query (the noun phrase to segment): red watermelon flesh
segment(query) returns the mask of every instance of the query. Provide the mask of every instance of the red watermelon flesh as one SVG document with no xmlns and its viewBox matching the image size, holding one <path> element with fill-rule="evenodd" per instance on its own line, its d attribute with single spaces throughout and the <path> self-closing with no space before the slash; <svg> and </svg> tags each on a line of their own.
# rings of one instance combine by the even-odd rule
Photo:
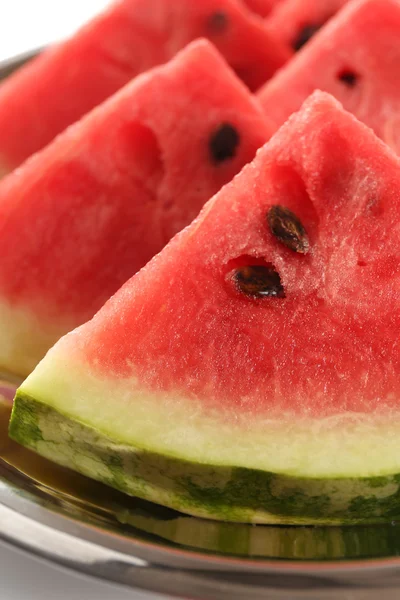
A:
<svg viewBox="0 0 400 600">
<path fill-rule="evenodd" d="M 400 63 L 400 3 L 396 0 L 362 0 L 358 2 L 352 2 L 327 25 L 314 40 L 279 73 L 271 84 L 264 87 L 258 95 L 268 117 L 274 121 L 276 129 L 286 120 L 291 113 L 297 110 L 308 95 L 315 89 L 327 90 L 343 103 L 344 107 L 373 129 L 375 133 L 396 151 L 400 153 L 400 73 L 398 67 Z"/>
<path fill-rule="evenodd" d="M 259 106 L 211 45 L 206 40 L 193 43 L 169 64 L 141 76 L 5 179 L 0 186 L 0 368 L 24 375 L 29 372 L 59 336 L 92 316 L 112 293 L 165 245 L 172 236 L 194 218 L 206 200 L 237 173 L 269 136 L 269 127 Z"/>
<path fill-rule="evenodd" d="M 196 222 L 120 292 L 81 333 L 71 339 L 71 343 L 81 342 L 86 363 L 99 366 L 100 374 L 109 377 L 130 377 L 134 369 L 143 385 L 153 390 L 178 390 L 182 394 L 192 394 L 222 409 L 242 404 L 241 411 L 260 414 L 292 411 L 299 416 L 327 417 L 347 410 L 362 412 L 378 398 L 382 409 L 398 407 L 400 391 L 400 352 L 396 351 L 400 326 L 400 227 L 399 162 L 383 146 L 329 98 L 317 94 L 243 173 L 213 199 Z M 259 262 L 274 265 L 280 276 L 286 298 L 249 299 L 235 289 L 230 275 L 235 267 Z M 265 216 L 270 205 L 283 205 L 294 212 L 307 229 L 311 250 L 307 255 L 287 248 L 269 232 Z M 389 356 L 390 368 L 384 373 L 381 363 L 370 357 Z M 242 400 L 250 394 L 248 405 Z"/>
<path fill-rule="evenodd" d="M 0 86 L 0 174 L 5 173 L 22 163 L 26 158 L 46 145 L 59 133 L 140 73 L 171 58 L 191 40 L 207 36 L 217 47 L 251 90 L 260 87 L 289 56 L 283 45 L 266 31 L 259 19 L 236 0 L 173 0 L 121 0 L 85 27 L 69 40 L 47 51 Z"/>
<path fill-rule="evenodd" d="M 281 0 L 266 22 L 266 27 L 268 31 L 275 35 L 291 50 L 296 51 L 300 50 L 331 17 L 343 6 L 349 1 L 347 0 Z"/>
<path fill-rule="evenodd" d="M 194 514 L 222 519 L 276 522 L 351 522 L 389 520 L 400 515 L 400 355 L 398 337 L 400 326 L 400 161 L 371 131 L 349 114 L 330 96 L 317 91 L 242 171 L 207 204 L 198 218 L 116 294 L 92 320 L 59 341 L 21 387 L 17 395 L 11 426 L 12 437 L 43 455 L 132 494 Z"/>
<path fill-rule="evenodd" d="M 251 10 L 259 15 L 264 18 L 270 15 L 273 11 L 280 3 L 284 2 L 284 0 L 242 0 Z"/>
</svg>

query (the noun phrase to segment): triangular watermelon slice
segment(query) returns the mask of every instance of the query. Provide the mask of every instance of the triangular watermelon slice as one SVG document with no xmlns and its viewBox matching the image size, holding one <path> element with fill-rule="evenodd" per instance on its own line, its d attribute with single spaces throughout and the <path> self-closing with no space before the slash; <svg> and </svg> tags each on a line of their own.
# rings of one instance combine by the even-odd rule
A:
<svg viewBox="0 0 400 600">
<path fill-rule="evenodd" d="M 318 30 L 322 28 L 329 19 L 334 16 L 337 11 L 349 1 L 347 0 L 281 0 L 272 12 L 266 22 L 266 28 L 272 34 L 277 36 L 286 45 L 289 50 L 298 51 L 313 37 Z"/>
<path fill-rule="evenodd" d="M 136 75 L 171 58 L 190 41 L 200 37 L 208 37 L 249 87 L 255 89 L 262 85 L 290 56 L 284 46 L 271 34 L 266 31 L 261 20 L 253 14 L 238 0 L 123 0 L 116 3 L 69 40 L 46 52 L 0 86 L 0 175 L 6 173 L 20 164 L 29 156 L 43 147 L 68 126 L 131 80 Z"/>
<path fill-rule="evenodd" d="M 0 188 L 0 369 L 24 375 L 29 373 L 51 345 L 63 334 L 90 318 L 117 289 L 167 243 L 170 238 L 196 216 L 204 203 L 254 157 L 256 151 L 269 137 L 269 128 L 260 108 L 209 42 L 194 42 L 169 64 L 140 77 L 64 134 L 3 181 Z"/>
<path fill-rule="evenodd" d="M 400 3 L 396 0 L 363 0 L 352 2 L 339 13 L 273 80 L 260 91 L 259 97 L 269 118 L 273 120 L 277 129 L 290 115 L 297 110 L 312 91 L 318 89 L 330 92 L 343 103 L 344 107 L 373 129 L 375 133 L 396 151 L 400 153 L 400 43 Z"/>
<path fill-rule="evenodd" d="M 400 161 L 371 131 L 346 112 L 330 96 L 317 92 L 241 173 L 206 205 L 199 217 L 117 293 L 91 321 L 60 340 L 18 390 L 11 425 L 12 438 L 47 457 L 126 492 L 193 514 L 227 520 L 262 522 L 372 522 L 400 516 L 400 293 Z"/>
</svg>

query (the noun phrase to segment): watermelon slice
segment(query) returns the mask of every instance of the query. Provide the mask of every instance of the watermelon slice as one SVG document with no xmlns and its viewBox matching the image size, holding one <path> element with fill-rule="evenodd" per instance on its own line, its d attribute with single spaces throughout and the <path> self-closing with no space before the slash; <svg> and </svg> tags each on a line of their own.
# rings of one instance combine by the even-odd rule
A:
<svg viewBox="0 0 400 600">
<path fill-rule="evenodd" d="M 22 163 L 26 158 L 46 145 L 59 133 L 140 73 L 171 58 L 192 39 L 208 36 L 240 76 L 251 89 L 259 88 L 287 59 L 289 54 L 284 46 L 265 30 L 262 22 L 237 0 L 204 0 L 197 2 L 188 0 L 122 0 L 81 30 L 71 39 L 46 52 L 0 86 L 0 173 L 4 174 Z"/>
<path fill-rule="evenodd" d="M 379 522 L 400 516 L 400 357 L 398 337 L 400 326 L 400 241 L 399 213 L 400 161 L 372 132 L 349 114 L 330 96 L 318 91 L 242 172 L 207 204 L 200 216 L 129 282 L 89 322 L 60 340 L 18 390 L 11 422 L 11 437 L 54 461 L 134 495 L 198 516 L 237 521 L 292 523 Z"/>
<path fill-rule="evenodd" d="M 281 70 L 270 84 L 265 86 L 259 93 L 259 97 L 269 118 L 273 119 L 276 129 L 296 110 L 314 89 L 321 89 L 329 92 L 342 102 L 345 108 L 354 114 L 374 130 L 376 134 L 380 137 L 398 153 L 400 152 L 400 79 L 398 66 L 400 61 L 400 3 L 396 0 L 363 0 L 359 2 L 352 2 L 337 15 L 303 51 Z"/>
<path fill-rule="evenodd" d="M 204 202 L 254 157 L 256 150 L 269 138 L 269 128 L 260 107 L 209 43 L 199 41 L 188 47 L 169 64 L 142 76 L 62 135 L 53 143 L 4 180 L 0 188 L 0 369 L 25 376 L 60 336 L 90 318 L 117 289 L 167 243 L 170 238 L 197 215 Z"/>
<path fill-rule="evenodd" d="M 349 1 L 347 0 L 281 0 L 266 22 L 266 28 L 271 34 L 275 34 L 290 50 L 296 51 L 300 50 L 327 21 L 343 6 Z"/>
</svg>

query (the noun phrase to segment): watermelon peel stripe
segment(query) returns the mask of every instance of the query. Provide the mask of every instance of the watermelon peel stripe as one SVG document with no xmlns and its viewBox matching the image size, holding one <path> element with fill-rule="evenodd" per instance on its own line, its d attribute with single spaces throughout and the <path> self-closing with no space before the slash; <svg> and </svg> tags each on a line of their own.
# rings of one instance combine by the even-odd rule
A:
<svg viewBox="0 0 400 600">
<path fill-rule="evenodd" d="M 143 450 L 125 443 L 117 443 L 107 435 L 39 401 L 20 390 L 16 396 L 10 430 L 11 437 L 26 447 L 59 464 L 73 469 L 125 493 L 168 506 L 199 517 L 235 522 L 290 524 L 361 524 L 387 522 L 400 517 L 400 474 L 365 478 L 310 478 L 289 476 L 255 469 L 199 463 Z"/>
</svg>

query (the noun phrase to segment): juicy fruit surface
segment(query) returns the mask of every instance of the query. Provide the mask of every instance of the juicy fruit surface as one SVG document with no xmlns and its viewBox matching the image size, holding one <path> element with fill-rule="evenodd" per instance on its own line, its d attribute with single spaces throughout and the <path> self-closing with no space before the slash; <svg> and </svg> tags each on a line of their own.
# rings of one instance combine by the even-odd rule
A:
<svg viewBox="0 0 400 600">
<path fill-rule="evenodd" d="M 297 51 L 301 49 L 318 30 L 346 4 L 349 0 L 282 0 L 276 6 L 274 10 L 266 22 L 266 27 L 268 31 L 279 33 L 279 38 L 291 51 Z"/>
<path fill-rule="evenodd" d="M 213 0 L 203 0 L 197 3 L 190 0 L 181 0 L 173 2 L 169 0 L 135 0 L 135 12 L 140 20 L 140 24 L 147 29 L 156 27 L 157 31 L 167 39 L 168 59 L 194 38 L 206 37 L 214 44 L 237 74 L 251 90 L 256 90 L 267 80 L 290 58 L 291 54 L 280 41 L 278 35 L 267 31 L 262 21 L 249 10 L 244 7 L 243 2 L 236 0 L 222 0 L 217 3 Z M 157 15 L 157 25 L 153 26 L 155 15 Z"/>
<path fill-rule="evenodd" d="M 269 136 L 269 128 L 260 108 L 213 48 L 205 41 L 195 43 L 170 63 L 136 80 L 119 94 L 68 131 L 3 182 L 0 191 L 0 314 L 2 338 L 0 353 L 0 365 L 4 369 L 26 374 L 62 334 L 90 318 L 117 289 L 167 243 L 172 236 L 194 218 L 206 200 L 237 173 Z"/>
<path fill-rule="evenodd" d="M 396 158 L 371 134 L 324 96 L 318 96 L 278 133 L 252 163 L 204 209 L 202 216 L 107 304 L 94 320 L 69 340 L 71 344 L 79 345 L 86 361 L 108 377 L 129 378 L 134 373 L 149 390 L 179 391 L 215 407 L 252 414 L 279 415 L 288 412 L 303 416 L 326 417 L 349 412 L 359 413 L 398 409 L 400 355 L 397 349 L 397 330 L 400 320 L 397 291 L 400 280 L 398 255 L 399 164 Z M 239 292 L 231 276 L 235 268 L 259 263 L 273 266 L 279 274 L 286 298 L 250 298 Z M 308 233 L 310 253 L 302 254 L 287 248 L 271 233 L 267 224 L 268 209 L 278 204 L 287 207 L 298 217 Z M 385 357 L 384 367 L 375 357 Z"/>
<path fill-rule="evenodd" d="M 296 110 L 314 89 L 320 89 L 331 93 L 342 103 L 344 107 L 365 123 L 397 153 L 400 149 L 400 129 L 398 113 L 400 81 L 398 66 L 400 59 L 400 50 L 398 42 L 400 31 L 400 6 L 397 0 L 362 0 L 358 2 L 352 2 L 335 17 L 314 40 L 278 74 L 270 85 L 266 85 L 259 93 L 259 98 L 268 117 L 274 121 L 277 129 Z"/>
<path fill-rule="evenodd" d="M 260 16 L 265 18 L 265 17 L 269 16 L 278 5 L 286 0 L 242 0 L 251 10 Z"/>
<path fill-rule="evenodd" d="M 69 40 L 49 50 L 0 86 L 0 172 L 11 170 L 23 162 L 26 158 L 46 145 L 58 134 L 139 74 L 170 59 L 189 42 L 200 37 L 207 37 L 213 42 L 248 86 L 255 89 L 262 85 L 289 57 L 287 50 L 272 34 L 266 31 L 259 19 L 236 0 L 219 0 L 217 10 L 215 0 L 173 0 L 123 0 L 112 5 L 110 9 L 90 23 Z"/>
<path fill-rule="evenodd" d="M 325 94 L 316 93 L 241 173 L 208 203 L 199 217 L 115 295 L 91 321 L 58 342 L 18 391 L 10 430 L 15 439 L 42 454 L 125 491 L 201 516 L 263 522 L 352 522 L 394 518 L 399 512 L 399 362 L 397 331 L 400 325 L 397 215 L 399 210 L 400 162 L 370 131 Z M 257 278 L 246 282 L 246 294 L 237 283 L 237 273 L 258 266 L 278 274 L 284 294 L 254 294 Z M 110 470 L 110 455 L 119 466 L 117 475 Z"/>
</svg>

